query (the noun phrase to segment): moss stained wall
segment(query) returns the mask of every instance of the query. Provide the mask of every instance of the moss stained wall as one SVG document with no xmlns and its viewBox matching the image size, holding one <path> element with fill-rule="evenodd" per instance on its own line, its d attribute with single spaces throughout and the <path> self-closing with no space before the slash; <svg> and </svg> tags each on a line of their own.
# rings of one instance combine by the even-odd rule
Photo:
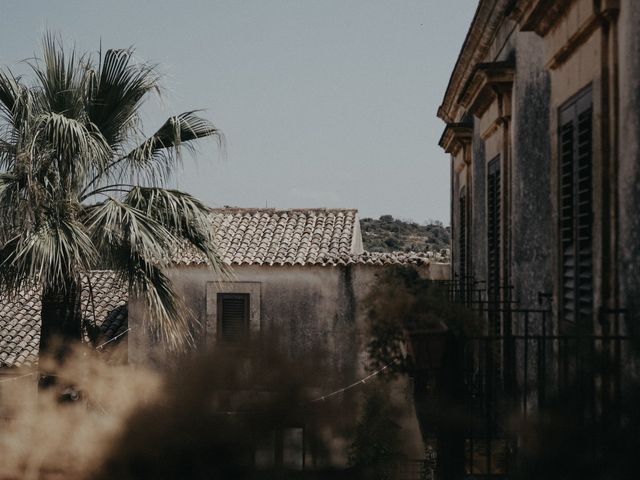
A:
<svg viewBox="0 0 640 480">
<path fill-rule="evenodd" d="M 640 313 L 640 3 L 636 0 L 622 0 L 620 9 L 624 14 L 619 16 L 619 30 L 620 52 L 619 58 L 620 92 L 620 109 L 619 116 L 620 122 L 619 181 L 619 206 L 620 223 L 619 252 L 621 299 L 621 305 L 632 309 L 636 314 Z"/>
<path fill-rule="evenodd" d="M 376 276 L 384 267 L 354 265 L 345 267 L 297 266 L 243 266 L 234 268 L 230 281 L 237 283 L 247 282 L 260 284 L 260 332 L 275 333 L 293 359 L 316 354 L 318 347 L 324 354 L 319 358 L 332 373 L 332 378 L 309 378 L 308 385 L 325 394 L 363 378 L 368 373 L 366 347 L 369 338 L 367 323 L 367 296 L 371 287 L 377 280 Z M 168 273 L 187 304 L 203 326 L 206 322 L 207 284 L 216 280 L 214 274 L 206 268 L 186 267 L 173 269 Z M 402 413 L 398 420 L 406 443 L 403 447 L 408 458 L 419 458 L 424 453 L 419 426 L 413 405 L 410 384 L 406 379 L 399 378 L 394 385 L 393 401 Z M 139 301 L 130 301 L 129 317 L 130 332 L 129 351 L 130 363 L 141 364 L 152 362 L 162 363 L 163 356 L 140 325 L 144 310 Z M 328 463 L 335 465 L 345 465 L 349 441 L 333 431 Z M 448 265 L 437 264 L 421 268 L 421 272 L 426 278 L 449 279 Z M 207 333 L 201 327 L 195 330 L 198 342 L 203 349 L 207 342 Z M 357 398 L 358 389 L 354 389 L 351 398 Z"/>
<path fill-rule="evenodd" d="M 522 308 L 533 308 L 537 306 L 537 292 L 552 292 L 553 280 L 554 220 L 550 215 L 552 211 L 551 194 L 551 162 L 550 111 L 550 79 L 544 65 L 543 40 L 534 33 L 517 33 L 516 76 L 513 89 L 512 141 L 511 228 L 512 247 L 511 282 L 514 288 L 514 297 Z"/>
<path fill-rule="evenodd" d="M 473 276 L 478 280 L 484 281 L 487 277 L 487 243 L 486 178 L 487 172 L 486 168 L 485 147 L 484 141 L 479 134 L 479 120 L 474 116 L 474 130 L 472 142 L 473 153 L 472 168 L 472 223 L 470 243 L 471 247 L 471 257 Z"/>
</svg>

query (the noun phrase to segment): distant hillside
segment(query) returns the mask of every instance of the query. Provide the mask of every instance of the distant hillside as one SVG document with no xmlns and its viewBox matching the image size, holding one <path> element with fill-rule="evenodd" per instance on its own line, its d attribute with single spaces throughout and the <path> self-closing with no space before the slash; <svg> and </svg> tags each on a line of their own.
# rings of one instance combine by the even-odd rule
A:
<svg viewBox="0 0 640 480">
<path fill-rule="evenodd" d="M 364 246 L 365 250 L 376 252 L 402 251 L 435 252 L 449 248 L 450 234 L 450 227 L 444 227 L 440 221 L 429 225 L 421 225 L 417 223 L 395 219 L 390 215 L 384 215 L 377 219 L 367 218 L 361 219 L 361 228 Z"/>
</svg>

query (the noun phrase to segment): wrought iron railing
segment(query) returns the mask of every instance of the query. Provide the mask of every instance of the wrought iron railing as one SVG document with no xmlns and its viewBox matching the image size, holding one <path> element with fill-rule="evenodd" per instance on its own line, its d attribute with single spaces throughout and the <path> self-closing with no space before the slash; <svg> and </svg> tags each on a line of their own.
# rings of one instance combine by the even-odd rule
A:
<svg viewBox="0 0 640 480">
<path fill-rule="evenodd" d="M 635 351 L 631 342 L 633 317 L 628 310 L 617 308 L 601 308 L 599 312 L 600 326 L 594 329 L 598 334 L 579 332 L 564 333 L 555 323 L 549 294 L 540 293 L 537 308 L 523 308 L 511 298 L 511 287 L 505 286 L 498 296 L 488 293 L 481 282 L 468 278 L 462 281 L 444 282 L 450 301 L 467 305 L 486 325 L 483 335 L 460 336 L 453 344 L 456 351 L 448 354 L 449 365 L 444 367 L 446 376 L 460 376 L 460 383 L 445 380 L 428 394 L 417 394 L 416 400 L 425 404 L 417 410 L 428 417 L 443 431 L 441 419 L 433 420 L 435 414 L 447 417 L 446 409 L 463 410 L 462 416 L 458 415 L 453 430 L 457 429 L 464 441 L 447 439 L 452 448 L 464 448 L 464 476 L 479 478 L 508 478 L 517 464 L 523 426 L 545 415 L 557 415 L 578 425 L 606 423 L 610 429 L 625 423 L 625 396 L 628 391 L 625 384 L 631 377 L 625 374 L 625 367 L 635 363 Z M 459 360 L 451 362 L 454 355 Z M 445 401 L 436 400 L 440 395 Z"/>
</svg>

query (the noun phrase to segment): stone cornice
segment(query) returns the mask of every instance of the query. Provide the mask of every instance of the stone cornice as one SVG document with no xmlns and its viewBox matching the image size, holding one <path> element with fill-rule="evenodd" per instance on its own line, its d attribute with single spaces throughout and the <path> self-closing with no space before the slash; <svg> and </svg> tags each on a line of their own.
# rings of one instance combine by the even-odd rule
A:
<svg viewBox="0 0 640 480">
<path fill-rule="evenodd" d="M 509 17 L 520 25 L 522 31 L 533 31 L 544 37 L 559 21 L 571 5 L 576 0 L 517 0 Z M 620 0 L 601 0 L 594 4 L 594 10 L 599 10 L 596 14 L 598 17 L 608 21 L 615 17 L 618 13 L 620 8 Z M 583 25 L 591 24 L 592 19 L 590 17 Z"/>
<path fill-rule="evenodd" d="M 446 153 L 456 155 L 463 146 L 470 144 L 472 140 L 473 128 L 472 124 L 468 123 L 448 123 L 444 130 L 442 135 L 439 141 L 439 145 L 444 149 Z"/>
<path fill-rule="evenodd" d="M 438 117 L 447 122 L 454 122 L 458 108 L 457 100 L 463 87 L 466 83 L 475 65 L 484 61 L 486 55 L 498 29 L 505 19 L 505 15 L 512 4 L 512 0 L 481 0 L 479 4 L 452 73 L 441 105 L 438 109 Z"/>
<path fill-rule="evenodd" d="M 485 112 L 498 95 L 505 93 L 509 94 L 512 88 L 515 68 L 513 62 L 495 62 L 478 64 L 458 97 L 458 101 L 466 110 L 479 117 Z"/>
</svg>

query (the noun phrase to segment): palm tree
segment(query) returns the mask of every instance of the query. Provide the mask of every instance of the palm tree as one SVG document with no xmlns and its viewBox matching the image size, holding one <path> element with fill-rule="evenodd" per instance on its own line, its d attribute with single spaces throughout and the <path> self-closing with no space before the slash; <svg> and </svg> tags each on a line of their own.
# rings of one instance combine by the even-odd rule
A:
<svg viewBox="0 0 640 480">
<path fill-rule="evenodd" d="M 142 136 L 140 108 L 150 93 L 159 92 L 159 75 L 155 65 L 134 62 L 132 49 L 99 51 L 99 55 L 68 53 L 55 35 L 45 33 L 42 59 L 26 62 L 34 75 L 30 84 L 7 68 L 0 69 L 0 294 L 11 295 L 36 281 L 42 290 L 42 320 L 40 353 L 51 349 L 53 337 L 61 337 L 64 345 L 82 338 L 80 299 L 82 278 L 95 268 L 113 268 L 128 285 L 130 295 L 144 298 L 149 311 L 147 325 L 169 348 L 178 349 L 191 340 L 188 318 L 168 278 L 163 272 L 177 249 L 186 245 L 202 252 L 215 270 L 221 268 L 213 240 L 206 205 L 187 193 L 162 187 L 181 160 L 182 148 L 193 149 L 192 142 L 207 136 L 222 142 L 221 131 L 191 111 L 170 118 L 149 138 Z M 63 356 L 64 348 L 56 352 Z"/>
</svg>

